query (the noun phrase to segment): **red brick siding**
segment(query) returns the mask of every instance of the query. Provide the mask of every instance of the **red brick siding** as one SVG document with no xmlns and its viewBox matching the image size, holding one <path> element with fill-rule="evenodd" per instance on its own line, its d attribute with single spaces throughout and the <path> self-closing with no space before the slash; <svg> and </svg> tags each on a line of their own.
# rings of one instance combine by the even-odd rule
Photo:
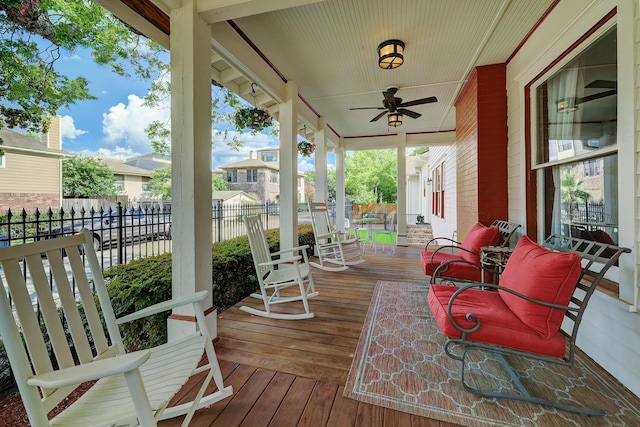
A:
<svg viewBox="0 0 640 427">
<path fill-rule="evenodd" d="M 54 210 L 60 209 L 61 203 L 59 194 L 41 194 L 19 193 L 0 193 L 0 214 L 6 214 L 9 208 L 14 215 L 19 214 L 23 208 L 28 213 L 33 213 L 37 207 L 42 212 L 46 212 L 50 207 Z"/>
</svg>

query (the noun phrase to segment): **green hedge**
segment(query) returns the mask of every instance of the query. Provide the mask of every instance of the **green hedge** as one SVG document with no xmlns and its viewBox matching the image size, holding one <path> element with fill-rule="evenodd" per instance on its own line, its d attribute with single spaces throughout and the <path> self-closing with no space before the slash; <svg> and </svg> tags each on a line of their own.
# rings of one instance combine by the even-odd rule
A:
<svg viewBox="0 0 640 427">
<path fill-rule="evenodd" d="M 171 298 L 171 253 L 157 256 L 142 258 L 111 268 L 104 273 L 109 283 L 109 293 L 117 318 L 148 306 Z M 219 313 L 234 305 L 258 289 L 258 285 L 248 240 L 245 235 L 231 240 L 214 243 L 212 250 L 213 302 Z M 166 342 L 166 322 L 169 312 L 126 324 L 122 328 L 125 345 L 132 350 L 150 347 Z M 300 245 L 309 245 L 308 254 L 313 255 L 314 237 L 311 225 L 300 225 L 298 231 Z M 271 252 L 279 250 L 279 228 L 265 232 Z"/>
</svg>

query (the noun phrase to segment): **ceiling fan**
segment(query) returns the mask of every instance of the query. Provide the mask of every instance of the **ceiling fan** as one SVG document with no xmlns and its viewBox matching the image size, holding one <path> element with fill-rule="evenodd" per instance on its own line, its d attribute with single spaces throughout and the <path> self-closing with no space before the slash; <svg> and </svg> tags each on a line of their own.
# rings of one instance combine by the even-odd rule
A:
<svg viewBox="0 0 640 427">
<path fill-rule="evenodd" d="M 595 89 L 608 89 L 601 92 L 581 97 L 559 99 L 556 104 L 559 113 L 566 113 L 578 110 L 578 105 L 591 101 L 617 94 L 617 81 L 613 80 L 595 80 L 584 86 L 584 88 Z"/>
<path fill-rule="evenodd" d="M 400 114 L 405 115 L 414 119 L 419 118 L 421 114 L 411 110 L 404 108 L 419 105 L 437 102 L 437 98 L 435 96 L 413 100 L 412 101 L 402 102 L 402 98 L 395 97 L 396 92 L 398 91 L 398 87 L 391 87 L 381 93 L 384 95 L 382 107 L 362 107 L 350 108 L 350 110 L 377 109 L 375 110 L 386 110 L 374 117 L 370 122 L 375 122 L 388 113 L 392 113 L 396 112 Z"/>
</svg>

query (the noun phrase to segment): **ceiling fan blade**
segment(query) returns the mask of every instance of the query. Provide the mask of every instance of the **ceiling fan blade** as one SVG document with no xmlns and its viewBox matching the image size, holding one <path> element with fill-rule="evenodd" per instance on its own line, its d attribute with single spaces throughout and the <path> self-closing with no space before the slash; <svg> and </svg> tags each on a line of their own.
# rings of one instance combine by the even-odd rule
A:
<svg viewBox="0 0 640 427">
<path fill-rule="evenodd" d="M 386 110 L 386 108 L 382 107 L 356 107 L 354 108 L 350 108 L 350 110 L 367 110 L 371 109 L 380 110 Z"/>
<path fill-rule="evenodd" d="M 387 114 L 387 111 L 385 111 L 381 113 L 375 117 L 371 120 L 370 121 L 370 122 L 374 122 L 378 120 L 382 117 Z"/>
<path fill-rule="evenodd" d="M 395 94 L 392 92 L 388 91 L 384 91 L 381 93 L 383 93 L 386 103 L 390 105 L 395 105 L 396 101 L 395 100 Z"/>
<path fill-rule="evenodd" d="M 608 90 L 610 91 L 606 91 L 591 95 L 576 99 L 576 104 L 579 104 L 587 102 L 605 97 L 617 94 L 617 90 Z"/>
<path fill-rule="evenodd" d="M 437 102 L 437 97 L 434 96 L 405 102 L 398 104 L 397 107 L 405 107 L 419 105 Z"/>
<path fill-rule="evenodd" d="M 613 80 L 594 80 L 585 86 L 585 88 L 595 88 L 612 89 L 616 89 L 617 87 L 617 81 Z"/>
<path fill-rule="evenodd" d="M 402 108 L 400 108 L 396 111 L 399 113 L 410 117 L 414 119 L 418 118 L 422 115 L 421 114 L 413 111 Z"/>
</svg>

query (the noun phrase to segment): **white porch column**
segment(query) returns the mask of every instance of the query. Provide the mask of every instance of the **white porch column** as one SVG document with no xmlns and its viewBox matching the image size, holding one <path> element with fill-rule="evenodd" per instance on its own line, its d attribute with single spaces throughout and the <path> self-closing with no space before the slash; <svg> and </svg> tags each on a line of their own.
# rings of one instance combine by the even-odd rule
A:
<svg viewBox="0 0 640 427">
<path fill-rule="evenodd" d="M 407 213 L 406 215 L 407 203 L 406 176 L 406 133 L 399 133 L 397 136 L 397 165 L 398 163 L 397 179 L 397 245 L 402 246 L 408 246 L 407 233 Z"/>
<path fill-rule="evenodd" d="M 327 202 L 328 196 L 327 173 L 327 151 L 326 128 L 326 123 L 324 117 L 318 119 L 320 127 L 315 133 L 315 142 L 316 146 L 315 153 L 315 201 L 323 202 Z"/>
<path fill-rule="evenodd" d="M 297 163 L 297 111 L 298 89 L 296 82 L 287 82 L 286 87 L 286 100 L 280 106 L 279 114 L 280 134 L 279 138 L 280 150 L 280 236 L 280 250 L 289 249 L 298 246 L 298 220 L 297 209 L 298 181 L 297 176 L 298 172 Z"/>
<path fill-rule="evenodd" d="M 336 150 L 336 223 L 335 225 L 338 230 L 344 231 L 345 206 L 345 156 L 344 141 L 342 137 L 340 137 L 339 144 Z"/>
<path fill-rule="evenodd" d="M 197 13 L 196 0 L 182 0 L 182 8 L 171 11 L 171 26 L 181 31 L 171 31 L 171 82 L 172 86 L 171 107 L 172 187 L 172 230 L 173 246 L 172 269 L 172 286 L 173 298 L 201 290 L 212 291 L 212 252 L 211 147 L 211 113 L 210 29 Z M 175 340 L 195 330 L 196 324 L 191 308 L 181 308 L 173 312 L 169 319 L 168 328 L 169 340 Z M 216 313 L 212 306 L 211 294 L 204 307 L 207 311 L 211 336 L 217 336 Z"/>
</svg>

